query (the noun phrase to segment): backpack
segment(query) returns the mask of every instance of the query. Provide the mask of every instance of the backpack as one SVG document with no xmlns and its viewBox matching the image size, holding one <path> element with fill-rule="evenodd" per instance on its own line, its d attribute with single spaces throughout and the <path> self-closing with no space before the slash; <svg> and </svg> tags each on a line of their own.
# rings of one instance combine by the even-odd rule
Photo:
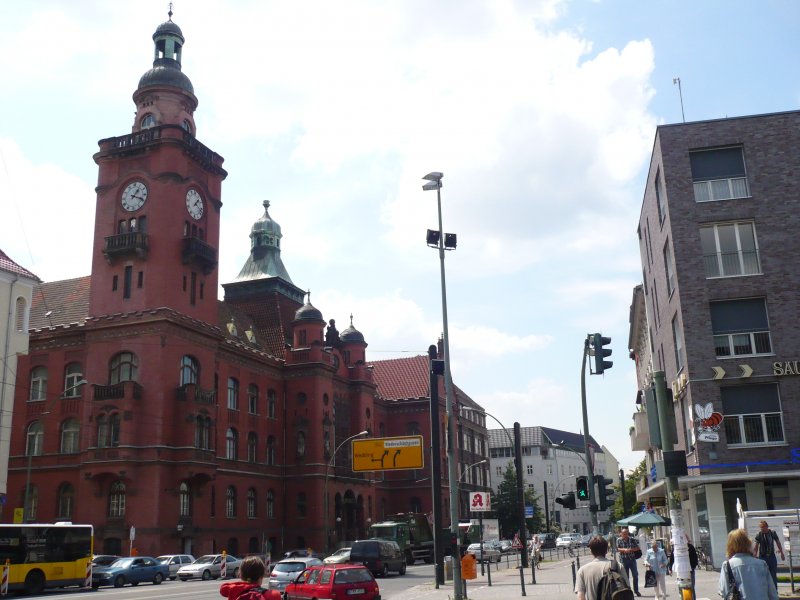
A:
<svg viewBox="0 0 800 600">
<path fill-rule="evenodd" d="M 264 597 L 263 594 L 267 589 L 257 586 L 247 590 L 240 595 L 239 595 L 237 600 L 263 600 Z"/>
<path fill-rule="evenodd" d="M 634 594 L 620 573 L 617 561 L 611 561 L 611 565 L 605 571 L 598 584 L 596 592 L 596 596 L 597 600 L 633 600 Z"/>
</svg>

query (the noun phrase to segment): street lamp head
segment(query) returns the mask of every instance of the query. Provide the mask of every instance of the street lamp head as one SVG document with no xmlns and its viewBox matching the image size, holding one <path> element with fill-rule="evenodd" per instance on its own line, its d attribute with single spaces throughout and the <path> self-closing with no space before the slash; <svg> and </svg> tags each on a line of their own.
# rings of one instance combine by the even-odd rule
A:
<svg viewBox="0 0 800 600">
<path fill-rule="evenodd" d="M 357 434 L 356 433 L 356 437 L 358 437 L 368 435 L 369 432 L 366 430 L 364 430 Z"/>
<path fill-rule="evenodd" d="M 423 177 L 424 180 L 434 182 L 440 182 L 443 177 L 443 173 L 439 172 L 431 172 Z"/>
<path fill-rule="evenodd" d="M 429 182 L 423 185 L 423 190 L 426 191 L 437 190 L 441 189 L 442 185 L 441 180 L 444 175 L 440 172 L 432 172 L 423 177 L 424 181 L 425 180 Z"/>
</svg>

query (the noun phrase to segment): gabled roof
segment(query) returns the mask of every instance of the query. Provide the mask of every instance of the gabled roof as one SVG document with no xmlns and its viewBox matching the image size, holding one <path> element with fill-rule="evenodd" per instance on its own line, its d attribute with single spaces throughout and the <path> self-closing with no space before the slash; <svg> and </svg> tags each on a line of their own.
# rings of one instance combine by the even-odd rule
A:
<svg viewBox="0 0 800 600">
<path fill-rule="evenodd" d="M 0 271 L 4 271 L 12 274 L 17 275 L 31 279 L 38 283 L 40 280 L 37 276 L 14 261 L 10 257 L 1 250 L 0 251 Z"/>
<path fill-rule="evenodd" d="M 583 452 L 584 446 L 584 437 L 582 434 L 569 432 L 546 427 L 541 427 L 542 431 L 551 444 L 558 445 L 563 441 L 565 446 Z M 589 446 L 594 448 L 597 453 L 602 452 L 602 447 L 590 434 L 589 439 Z"/>
<path fill-rule="evenodd" d="M 54 326 L 82 323 L 88 318 L 89 295 L 91 276 L 85 276 L 79 278 L 42 283 L 33 290 L 29 326 L 31 330 L 47 328 Z"/>
<path fill-rule="evenodd" d="M 401 400 L 425 398 L 429 398 L 429 360 L 427 356 L 421 355 L 408 357 L 372 362 L 374 380 L 377 385 L 377 391 L 380 397 L 385 400 Z"/>
</svg>

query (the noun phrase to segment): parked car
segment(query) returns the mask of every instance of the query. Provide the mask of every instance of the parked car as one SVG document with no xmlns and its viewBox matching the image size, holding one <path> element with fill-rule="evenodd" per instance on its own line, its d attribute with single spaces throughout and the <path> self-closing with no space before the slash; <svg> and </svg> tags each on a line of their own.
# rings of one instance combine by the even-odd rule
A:
<svg viewBox="0 0 800 600">
<path fill-rule="evenodd" d="M 396 542 L 377 539 L 354 541 L 351 547 L 350 564 L 365 565 L 374 574 L 386 577 L 390 571 L 396 571 L 400 576 L 406 573 L 407 564 L 405 555 Z"/>
<path fill-rule="evenodd" d="M 156 557 L 156 561 L 162 564 L 166 564 L 169 570 L 169 579 L 174 581 L 177 577 L 177 573 L 180 568 L 185 565 L 188 565 L 195 561 L 195 557 L 187 554 L 178 554 L 176 555 L 164 555 Z"/>
<path fill-rule="evenodd" d="M 502 554 L 509 554 L 515 552 L 515 550 L 513 547 L 513 542 L 510 540 L 499 540 L 499 548 Z"/>
<path fill-rule="evenodd" d="M 300 574 L 308 568 L 314 566 L 318 566 L 323 564 L 319 558 L 313 557 L 295 557 L 281 560 L 273 565 L 269 576 L 268 585 L 269 589 L 273 589 L 283 591 L 289 583 L 295 581 Z"/>
<path fill-rule="evenodd" d="M 284 592 L 284 600 L 304 600 L 310 598 L 345 598 L 357 595 L 361 600 L 380 600 L 380 590 L 378 584 L 369 569 L 363 566 L 343 564 L 322 565 L 308 568 L 293 582 L 288 583 Z"/>
<path fill-rule="evenodd" d="M 161 584 L 164 579 L 168 577 L 169 571 L 166 565 L 159 564 L 154 558 L 143 556 L 117 558 L 111 565 L 93 568 L 92 573 L 92 588 L 97 588 L 104 585 L 112 585 L 116 587 L 121 587 L 129 583 L 135 586 L 143 582 L 151 582 L 155 585 Z"/>
<path fill-rule="evenodd" d="M 121 557 L 117 555 L 95 555 L 92 560 L 93 568 L 109 566 L 114 562 Z"/>
<path fill-rule="evenodd" d="M 340 564 L 349 562 L 351 547 L 346 547 L 338 550 L 333 553 L 324 559 L 323 560 L 323 564 Z"/>
<path fill-rule="evenodd" d="M 556 541 L 556 548 L 573 548 L 577 546 L 580 542 L 581 536 L 577 534 L 560 534 Z"/>
<path fill-rule="evenodd" d="M 580 545 L 583 547 L 588 547 L 588 542 L 592 539 L 593 535 L 594 534 L 587 534 L 582 536 L 581 535 Z"/>
<path fill-rule="evenodd" d="M 540 547 L 542 550 L 547 549 L 552 549 L 556 548 L 556 541 L 557 537 L 555 533 L 541 533 L 537 535 L 540 543 Z"/>
<path fill-rule="evenodd" d="M 223 554 L 215 554 L 201 556 L 191 563 L 180 567 L 177 572 L 177 577 L 182 581 L 186 581 L 193 578 L 199 578 L 205 580 L 213 578 L 216 579 L 221 576 L 221 567 L 223 559 Z M 238 578 L 241 559 L 231 555 L 225 555 L 226 565 L 226 578 Z"/>
<path fill-rule="evenodd" d="M 469 545 L 466 552 L 473 554 L 478 562 L 494 562 L 499 563 L 501 559 L 501 551 L 491 543 L 484 542 L 482 549 L 480 543 L 474 543 Z"/>
</svg>

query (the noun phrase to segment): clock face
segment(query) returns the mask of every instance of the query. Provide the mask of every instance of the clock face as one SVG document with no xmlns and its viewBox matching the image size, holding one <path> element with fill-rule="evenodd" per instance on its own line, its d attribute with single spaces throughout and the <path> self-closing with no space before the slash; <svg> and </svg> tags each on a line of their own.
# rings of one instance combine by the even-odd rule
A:
<svg viewBox="0 0 800 600">
<path fill-rule="evenodd" d="M 190 189 L 186 195 L 186 207 L 191 217 L 196 220 L 202 218 L 204 211 L 204 203 L 199 193 L 195 189 Z"/>
<path fill-rule="evenodd" d="M 121 195 L 121 204 L 124 209 L 128 211 L 134 211 L 139 209 L 146 201 L 148 190 L 145 184 L 139 181 L 135 181 L 126 186 Z"/>
</svg>

